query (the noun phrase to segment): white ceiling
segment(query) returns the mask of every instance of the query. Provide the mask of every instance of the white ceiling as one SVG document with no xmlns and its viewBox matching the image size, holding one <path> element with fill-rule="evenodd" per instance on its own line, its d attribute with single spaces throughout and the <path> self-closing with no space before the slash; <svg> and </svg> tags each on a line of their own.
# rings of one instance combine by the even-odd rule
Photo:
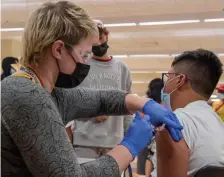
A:
<svg viewBox="0 0 224 177">
<path fill-rule="evenodd" d="M 217 53 L 224 53 L 224 22 L 205 23 L 202 19 L 220 18 L 224 18 L 224 0 L 72 0 L 88 11 L 93 18 L 102 20 L 105 24 L 134 22 L 135 23 L 153 21 L 193 20 L 200 20 L 200 23 L 180 24 L 172 25 L 150 26 L 115 27 L 108 27 L 110 34 L 109 39 L 110 53 L 114 55 L 147 54 L 173 54 L 180 53 L 185 50 L 192 50 L 198 48 L 203 48 L 211 50 Z M 2 28 L 16 28 L 24 26 L 31 12 L 37 8 L 42 3 L 46 0 L 2 0 L 2 20 L 1 22 Z M 127 58 L 121 59 L 129 66 L 132 71 L 161 71 L 168 70 L 172 61 L 172 57 L 162 58 L 155 57 L 133 58 Z M 160 77 L 160 74 L 152 73 L 132 73 L 134 84 L 133 89 L 135 93 L 144 94 L 146 89 L 147 84 L 142 82 L 147 82 L 155 77 Z M 22 32 L 2 32 L 2 39 L 9 39 L 13 38 L 19 40 L 21 39 Z M 224 64 L 224 55 L 220 57 Z M 224 76 L 222 80 L 224 81 Z"/>
<path fill-rule="evenodd" d="M 133 21 L 139 22 L 144 21 L 154 21 L 170 19 L 175 20 L 186 18 L 190 19 L 193 18 L 213 18 L 223 16 L 224 0 L 70 0 L 78 4 L 89 12 L 90 15 L 94 18 L 98 18 L 102 20 L 106 23 L 124 22 Z M 46 0 L 2 0 L 2 17 L 3 15 L 2 23 L 8 21 L 9 25 L 13 25 L 14 22 L 18 24 L 21 23 L 21 24 L 25 22 L 31 12 L 38 7 L 41 3 L 46 2 Z"/>
</svg>

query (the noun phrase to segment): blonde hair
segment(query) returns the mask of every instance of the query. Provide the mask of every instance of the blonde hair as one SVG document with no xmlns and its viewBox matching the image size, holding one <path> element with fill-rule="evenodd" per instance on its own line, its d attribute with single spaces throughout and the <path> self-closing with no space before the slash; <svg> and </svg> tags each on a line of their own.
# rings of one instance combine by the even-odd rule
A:
<svg viewBox="0 0 224 177">
<path fill-rule="evenodd" d="M 84 10 L 72 2 L 64 1 L 54 3 L 52 2 L 45 3 L 32 14 L 28 22 L 24 32 L 23 41 L 23 50 L 22 54 L 21 63 L 26 66 L 33 64 L 38 64 L 39 61 L 51 44 L 57 40 L 62 40 L 65 44 L 74 45 L 78 44 L 82 40 L 90 36 L 97 36 L 98 32 L 97 25 Z"/>
</svg>

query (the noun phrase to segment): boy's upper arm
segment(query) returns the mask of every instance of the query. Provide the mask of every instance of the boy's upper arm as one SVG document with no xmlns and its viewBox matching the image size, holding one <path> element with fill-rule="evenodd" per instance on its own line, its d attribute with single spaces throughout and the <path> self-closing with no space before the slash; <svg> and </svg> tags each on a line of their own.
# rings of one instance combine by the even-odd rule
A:
<svg viewBox="0 0 224 177">
<path fill-rule="evenodd" d="M 163 130 L 162 132 L 158 132 L 157 135 L 156 139 L 156 143 L 157 151 L 156 149 L 157 155 L 157 177 L 165 177 L 169 176 L 176 177 L 187 177 L 188 163 L 189 154 L 188 152 L 188 148 L 183 138 L 180 142 L 174 142 L 171 138 L 167 130 Z"/>
<path fill-rule="evenodd" d="M 187 176 L 188 166 L 189 154 L 189 150 L 193 145 L 193 141 L 190 133 L 188 121 L 190 121 L 189 117 L 188 116 L 188 115 L 183 112 L 175 112 L 177 116 L 184 128 L 182 132 L 184 138 L 179 142 L 174 142 L 170 136 L 167 130 L 162 131 L 157 133 L 157 141 L 156 139 L 157 145 L 157 169 L 158 177 L 165 177 L 169 176 L 176 177 L 185 177 Z"/>
</svg>

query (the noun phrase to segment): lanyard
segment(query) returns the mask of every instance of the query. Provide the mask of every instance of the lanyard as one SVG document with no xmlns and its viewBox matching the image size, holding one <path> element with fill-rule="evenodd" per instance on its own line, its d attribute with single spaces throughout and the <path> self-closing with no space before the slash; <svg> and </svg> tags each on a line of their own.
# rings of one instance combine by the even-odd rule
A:
<svg viewBox="0 0 224 177">
<path fill-rule="evenodd" d="M 23 67 L 21 67 L 21 70 L 13 74 L 14 77 L 23 77 L 29 79 L 34 83 L 39 83 L 41 86 L 41 83 L 37 76 L 31 71 L 27 68 Z"/>
</svg>

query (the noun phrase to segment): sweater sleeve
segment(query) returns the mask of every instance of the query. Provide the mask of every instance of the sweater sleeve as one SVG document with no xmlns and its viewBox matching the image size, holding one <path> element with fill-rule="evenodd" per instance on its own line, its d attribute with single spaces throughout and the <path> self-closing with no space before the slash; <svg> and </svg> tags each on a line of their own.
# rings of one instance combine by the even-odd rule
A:
<svg viewBox="0 0 224 177">
<path fill-rule="evenodd" d="M 53 100 L 51 95 L 45 90 L 39 86 L 35 86 L 28 80 L 23 79 L 23 83 L 15 81 L 16 82 L 4 82 L 2 85 L 2 105 L 1 109 L 2 113 L 2 124 L 9 134 L 18 149 L 27 168 L 34 177 L 87 177 L 120 177 L 119 168 L 115 160 L 109 156 L 104 156 L 92 162 L 81 165 L 78 163 L 76 155 L 71 144 L 68 139 L 65 128 L 62 121 L 61 116 L 54 101 Z M 9 150 L 14 148 L 8 147 Z M 13 165 L 13 158 L 11 162 Z"/>
<path fill-rule="evenodd" d="M 60 96 L 55 96 L 58 97 L 63 97 L 63 101 L 59 101 L 57 102 L 64 104 L 59 107 L 65 107 L 63 108 L 64 116 L 64 123 L 66 124 L 75 118 L 89 118 L 98 116 L 103 115 L 128 115 L 129 113 L 126 107 L 125 102 L 125 97 L 127 93 L 122 91 L 114 90 L 96 90 L 85 88 L 77 88 L 73 89 L 59 89 L 55 90 L 55 94 L 58 95 L 62 95 Z"/>
</svg>

